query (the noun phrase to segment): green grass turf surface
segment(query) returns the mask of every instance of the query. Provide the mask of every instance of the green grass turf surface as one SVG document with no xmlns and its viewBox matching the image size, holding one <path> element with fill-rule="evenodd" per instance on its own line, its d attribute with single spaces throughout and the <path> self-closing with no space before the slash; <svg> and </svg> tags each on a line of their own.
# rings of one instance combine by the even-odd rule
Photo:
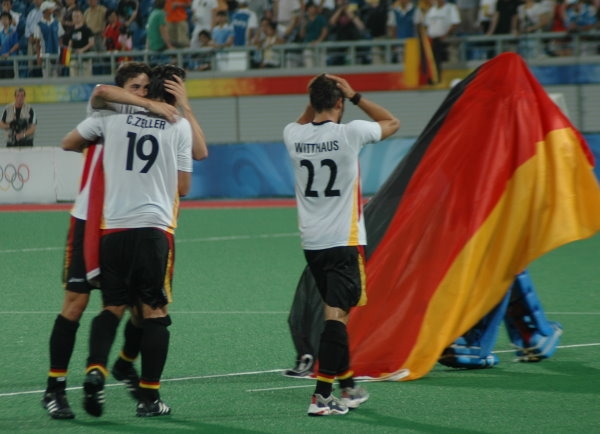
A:
<svg viewBox="0 0 600 434">
<path fill-rule="evenodd" d="M 161 390 L 162 396 L 173 408 L 172 416 L 143 419 L 135 417 L 135 405 L 122 386 L 111 379 L 107 382 L 105 414 L 100 418 L 89 417 L 81 408 L 83 373 L 90 319 L 100 310 L 99 294 L 94 292 L 88 311 L 84 314 L 69 372 L 69 398 L 77 417 L 71 421 L 50 420 L 40 404 L 48 367 L 48 336 L 63 299 L 60 275 L 68 212 L 0 212 L 0 273 L 2 284 L 0 373 L 0 432 L 70 433 L 75 432 L 148 433 L 315 433 L 319 432 L 368 433 L 600 433 L 600 273 L 597 266 L 600 236 L 564 246 L 537 260 L 529 269 L 549 319 L 561 322 L 565 329 L 558 351 L 551 359 L 535 364 L 513 363 L 514 354 L 502 328 L 496 348 L 501 364 L 493 369 L 470 371 L 454 370 L 438 365 L 427 376 L 414 382 L 368 383 L 371 399 L 360 408 L 343 417 L 310 418 L 305 415 L 314 381 L 284 378 L 279 371 L 292 366 L 294 355 L 286 318 L 303 264 L 294 208 L 266 209 L 182 209 L 176 241 L 175 300 L 172 306 L 171 346 Z M 114 361 L 121 343 L 121 329 L 109 360 Z"/>
</svg>

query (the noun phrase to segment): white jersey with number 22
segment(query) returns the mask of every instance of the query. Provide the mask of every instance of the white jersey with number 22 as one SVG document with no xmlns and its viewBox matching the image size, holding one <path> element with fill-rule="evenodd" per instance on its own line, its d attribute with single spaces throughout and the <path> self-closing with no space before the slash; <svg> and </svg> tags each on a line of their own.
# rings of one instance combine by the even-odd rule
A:
<svg viewBox="0 0 600 434">
<path fill-rule="evenodd" d="M 364 145 L 381 140 L 382 131 L 378 123 L 364 120 L 356 120 L 345 124 L 340 124 L 329 121 L 321 123 L 290 123 L 285 127 L 283 136 L 286 147 L 290 156 L 295 174 L 295 190 L 302 243 L 305 250 L 317 250 L 341 246 L 366 245 L 367 240 L 363 217 L 359 163 L 359 153 Z"/>
</svg>

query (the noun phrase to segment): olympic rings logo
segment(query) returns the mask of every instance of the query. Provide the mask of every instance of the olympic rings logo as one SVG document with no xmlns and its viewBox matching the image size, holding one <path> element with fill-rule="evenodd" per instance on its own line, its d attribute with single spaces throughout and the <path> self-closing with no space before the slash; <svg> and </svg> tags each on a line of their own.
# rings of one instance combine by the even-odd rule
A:
<svg viewBox="0 0 600 434">
<path fill-rule="evenodd" d="M 30 178 L 30 168 L 25 164 L 20 164 L 17 166 L 9 163 L 4 168 L 0 165 L 0 190 L 7 191 L 12 187 L 15 191 L 21 191 L 24 185 Z"/>
</svg>

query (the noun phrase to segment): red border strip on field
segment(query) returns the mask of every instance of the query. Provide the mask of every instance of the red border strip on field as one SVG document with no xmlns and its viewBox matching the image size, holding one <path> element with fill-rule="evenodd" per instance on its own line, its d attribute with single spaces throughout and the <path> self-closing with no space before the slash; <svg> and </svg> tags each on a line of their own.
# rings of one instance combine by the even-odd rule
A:
<svg viewBox="0 0 600 434">
<path fill-rule="evenodd" d="M 237 200 L 187 200 L 181 201 L 181 209 L 208 209 L 231 208 L 286 208 L 295 206 L 295 199 L 289 198 L 281 199 L 259 199 Z M 0 212 L 19 212 L 42 211 L 65 211 L 71 209 L 73 203 L 60 203 L 58 204 L 12 204 L 0 205 Z"/>
</svg>

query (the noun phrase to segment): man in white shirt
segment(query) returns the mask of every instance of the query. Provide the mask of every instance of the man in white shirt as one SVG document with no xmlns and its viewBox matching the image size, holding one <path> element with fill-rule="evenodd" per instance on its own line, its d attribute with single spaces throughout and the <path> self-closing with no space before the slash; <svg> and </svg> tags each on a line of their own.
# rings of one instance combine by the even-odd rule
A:
<svg viewBox="0 0 600 434">
<path fill-rule="evenodd" d="M 192 165 L 192 128 L 186 119 L 180 118 L 174 123 L 142 111 L 135 113 L 101 113 L 88 118 L 63 139 L 63 149 L 79 151 L 86 143 L 104 137 L 103 165 L 106 173 L 103 224 L 104 233 L 101 241 L 102 293 L 104 309 L 93 319 L 90 337 L 90 351 L 84 384 L 84 409 L 95 417 L 102 416 L 104 400 L 104 383 L 107 376 L 107 361 L 120 319 L 127 307 L 137 306 L 142 315 L 142 369 L 139 385 L 140 398 L 136 410 L 137 417 L 169 415 L 171 408 L 161 400 L 158 390 L 168 351 L 170 318 L 166 307 L 171 300 L 171 285 L 174 251 L 173 235 L 176 225 L 176 213 L 180 196 L 186 195 L 190 188 Z M 166 90 L 164 81 L 173 79 L 174 75 L 185 77 L 184 71 L 172 65 L 154 68 L 148 97 L 175 105 L 175 97 Z"/>
<path fill-rule="evenodd" d="M 438 73 L 441 80 L 441 64 L 448 60 L 448 45 L 445 39 L 453 33 L 461 22 L 458 8 L 455 4 L 446 2 L 446 0 L 434 0 L 433 4 L 430 9 L 426 12 L 424 23 L 427 29 L 427 33 L 431 40 L 431 45 Z"/>
<path fill-rule="evenodd" d="M 366 304 L 363 248 L 367 241 L 363 217 L 358 155 L 363 145 L 385 139 L 396 132 L 401 123 L 389 111 L 356 93 L 347 81 L 340 77 L 322 74 L 314 78 L 309 85 L 310 103 L 298 120 L 287 125 L 284 130 L 284 141 L 290 156 L 295 175 L 295 186 L 299 225 L 305 257 L 325 305 L 325 325 L 321 336 L 316 387 L 308 409 L 308 416 L 346 414 L 349 408 L 356 408 L 370 397 L 364 388 L 355 385 L 351 368 L 346 327 L 350 310 L 354 306 Z M 366 113 L 373 121 L 356 120 L 345 124 L 341 123 L 346 98 Z M 336 377 L 340 384 L 341 401 L 332 395 L 332 388 Z"/>
</svg>

